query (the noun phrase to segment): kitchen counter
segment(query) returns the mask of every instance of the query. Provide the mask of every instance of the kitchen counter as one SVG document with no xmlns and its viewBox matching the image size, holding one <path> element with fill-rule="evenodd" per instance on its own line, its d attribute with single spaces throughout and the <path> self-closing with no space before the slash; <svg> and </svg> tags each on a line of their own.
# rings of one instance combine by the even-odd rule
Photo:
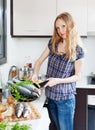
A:
<svg viewBox="0 0 95 130">
<path fill-rule="evenodd" d="M 44 88 L 42 91 L 42 95 L 37 99 L 34 101 L 32 101 L 32 103 L 34 107 L 35 111 L 38 111 L 36 112 L 40 113 L 41 116 L 40 116 L 36 118 L 31 119 L 22 121 L 20 120 L 17 121 L 21 124 L 28 124 L 31 128 L 31 130 L 40 130 L 38 129 L 43 130 L 48 130 L 49 128 L 50 118 L 49 120 L 47 109 L 46 107 L 43 107 L 46 99 L 45 92 Z M 15 121 L 11 122 L 10 120 L 10 124 L 14 124 L 17 122 Z M 9 130 L 12 130 L 10 129 L 12 128 L 8 127 Z M 10 112 L 10 111 L 11 110 L 7 111 Z M 6 116 L 6 113 L 5 114 Z"/>
<path fill-rule="evenodd" d="M 95 92 L 95 85 L 90 85 L 87 83 L 87 79 L 86 77 L 82 77 L 80 81 L 78 81 L 76 85 L 77 89 L 77 94 L 76 99 L 77 101 L 76 106 L 77 104 L 75 118 L 75 124 L 77 124 L 73 127 L 75 127 L 75 130 L 79 130 L 81 127 L 81 130 L 86 130 L 87 126 L 86 125 L 86 113 L 87 109 L 86 111 L 87 104 L 91 104 L 95 105 L 95 96 L 91 95 L 87 95 L 88 96 L 86 99 L 86 95 L 88 92 L 88 91 L 92 93 L 94 89 Z M 47 109 L 43 107 L 45 100 L 46 96 L 45 98 L 45 93 L 43 89 L 43 92 L 40 98 L 34 101 L 33 102 L 38 109 L 42 116 L 40 119 L 30 120 L 25 122 L 21 122 L 24 123 L 31 124 L 32 126 L 32 130 L 39 130 L 39 127 L 42 130 L 49 130 L 49 127 L 48 126 L 50 122 L 48 115 Z M 81 120 L 80 122 L 78 121 Z M 80 98 L 81 96 L 81 100 Z M 82 119 L 83 117 L 83 121 Z M 43 124 L 44 122 L 44 126 Z M 46 122 L 46 126 L 45 124 Z"/>
<path fill-rule="evenodd" d="M 21 124 L 29 124 L 31 126 L 32 130 L 40 130 L 38 129 L 43 130 L 48 130 L 49 123 L 50 121 L 48 115 L 47 109 L 44 107 L 43 107 L 46 97 L 45 96 L 45 92 L 43 89 L 41 97 L 34 101 L 32 101 L 36 108 L 37 108 L 41 115 L 41 118 L 37 119 L 35 119 L 24 121 L 20 121 Z M 15 122 L 11 123 L 14 124 L 14 123 Z M 43 124 L 44 122 L 44 126 Z"/>
<path fill-rule="evenodd" d="M 87 77 L 82 77 L 80 81 L 78 81 L 76 87 L 78 88 L 85 89 L 95 89 L 95 85 L 93 84 L 88 84 Z M 88 105 L 95 105 L 95 95 L 88 95 L 87 99 L 88 101 Z M 94 90 L 94 91 L 95 91 L 95 90 Z"/>
<path fill-rule="evenodd" d="M 95 85 L 91 84 L 88 84 L 87 77 L 85 76 L 83 77 L 77 82 L 76 87 L 79 88 L 84 88 L 82 89 L 86 88 L 85 89 L 91 88 L 89 89 L 95 89 Z"/>
<path fill-rule="evenodd" d="M 47 109 L 43 107 L 46 97 L 45 98 L 45 93 L 44 89 L 43 89 L 41 97 L 34 101 L 33 102 L 33 103 L 36 107 L 40 113 L 41 114 L 41 118 L 40 119 L 36 119 L 24 121 L 19 121 L 23 124 L 28 124 L 32 126 L 32 130 L 39 130 L 39 129 L 43 130 L 47 130 L 49 129 L 49 125 L 50 121 L 48 115 Z M 76 116 L 79 116 L 79 107 L 80 109 L 81 107 L 80 111 L 81 109 L 82 111 L 81 102 L 82 101 L 84 105 L 84 102 L 86 102 L 86 98 L 85 97 L 84 99 L 84 95 L 89 92 L 86 91 L 89 91 L 93 92 L 94 89 L 95 91 L 95 85 L 89 85 L 87 82 L 87 78 L 85 77 L 81 77 L 83 78 L 79 81 L 78 81 L 76 85 L 77 89 L 77 97 L 78 95 L 77 100 L 78 100 L 77 104 L 77 107 L 78 111 L 77 111 L 75 116 L 78 120 L 79 122 L 79 118 L 81 118 Z M 87 101 L 89 102 L 87 102 L 88 104 L 92 104 L 95 105 L 95 96 L 91 95 L 86 95 L 88 96 Z M 82 116 L 82 118 L 84 113 L 84 119 L 86 116 L 85 110 L 83 113 Z M 82 127 L 81 126 L 81 130 L 86 130 L 85 127 L 86 126 Z M 76 130 L 78 130 L 78 126 L 77 121 L 76 119 L 77 129 L 76 127 L 75 125 Z M 81 116 L 81 115 L 80 113 L 80 117 Z M 85 101 L 83 100 L 85 99 Z M 86 107 L 85 105 L 84 107 Z M 84 110 L 84 108 L 82 109 Z M 44 126 L 43 124 L 44 122 Z M 81 111 L 80 112 L 81 113 Z"/>
</svg>

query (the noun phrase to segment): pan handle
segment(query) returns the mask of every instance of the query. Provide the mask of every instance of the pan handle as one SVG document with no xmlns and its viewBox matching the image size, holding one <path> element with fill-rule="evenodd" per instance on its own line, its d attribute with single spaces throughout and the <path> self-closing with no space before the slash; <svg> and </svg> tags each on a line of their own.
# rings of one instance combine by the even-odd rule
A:
<svg viewBox="0 0 95 130">
<path fill-rule="evenodd" d="M 40 89 L 40 88 L 39 84 L 33 83 L 33 84 L 36 88 Z"/>
<path fill-rule="evenodd" d="M 49 80 L 46 80 L 40 83 L 39 84 L 40 88 L 44 87 Z"/>
<path fill-rule="evenodd" d="M 34 86 L 39 89 L 44 87 L 45 85 L 49 80 L 46 80 L 42 82 L 37 84 L 38 83 L 33 83 Z"/>
</svg>

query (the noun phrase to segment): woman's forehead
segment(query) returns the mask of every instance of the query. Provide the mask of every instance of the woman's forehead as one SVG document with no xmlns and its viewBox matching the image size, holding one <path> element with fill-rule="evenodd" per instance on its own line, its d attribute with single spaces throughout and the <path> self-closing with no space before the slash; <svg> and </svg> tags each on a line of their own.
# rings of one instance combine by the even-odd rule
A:
<svg viewBox="0 0 95 130">
<path fill-rule="evenodd" d="M 66 25 L 65 21 L 62 19 L 57 19 L 56 22 L 56 26 L 62 25 Z"/>
</svg>

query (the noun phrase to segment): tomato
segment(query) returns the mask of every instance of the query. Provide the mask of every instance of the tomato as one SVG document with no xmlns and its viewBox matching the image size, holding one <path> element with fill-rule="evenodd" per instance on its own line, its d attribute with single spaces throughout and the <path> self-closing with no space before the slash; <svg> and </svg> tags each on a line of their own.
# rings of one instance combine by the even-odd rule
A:
<svg viewBox="0 0 95 130">
<path fill-rule="evenodd" d="M 4 116 L 1 112 L 0 114 L 0 121 L 3 121 L 4 120 Z"/>
</svg>

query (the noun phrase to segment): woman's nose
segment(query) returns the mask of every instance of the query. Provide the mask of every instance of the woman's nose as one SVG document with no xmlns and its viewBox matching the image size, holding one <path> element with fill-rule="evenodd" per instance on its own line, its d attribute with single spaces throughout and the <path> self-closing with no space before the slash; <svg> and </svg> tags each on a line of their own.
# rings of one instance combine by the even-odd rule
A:
<svg viewBox="0 0 95 130">
<path fill-rule="evenodd" d="M 62 28 L 60 28 L 60 33 L 63 33 L 64 31 L 64 29 Z"/>
</svg>

